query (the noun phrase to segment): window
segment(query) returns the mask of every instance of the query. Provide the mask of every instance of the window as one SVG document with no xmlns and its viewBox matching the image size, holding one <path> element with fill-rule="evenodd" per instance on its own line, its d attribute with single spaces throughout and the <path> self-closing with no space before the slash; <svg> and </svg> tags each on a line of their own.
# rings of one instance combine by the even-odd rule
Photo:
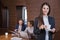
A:
<svg viewBox="0 0 60 40">
<path fill-rule="evenodd" d="M 25 24 L 27 24 L 27 8 L 26 7 L 22 7 L 22 19 L 23 19 Z"/>
</svg>

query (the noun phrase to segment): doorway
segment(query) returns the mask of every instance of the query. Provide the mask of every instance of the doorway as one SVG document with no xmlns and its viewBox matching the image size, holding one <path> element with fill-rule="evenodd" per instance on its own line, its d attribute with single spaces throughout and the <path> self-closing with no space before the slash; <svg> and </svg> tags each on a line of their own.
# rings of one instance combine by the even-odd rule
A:
<svg viewBox="0 0 60 40">
<path fill-rule="evenodd" d="M 23 19 L 25 24 L 27 24 L 27 8 L 24 6 L 16 6 L 17 16 L 17 23 L 19 19 L 22 18 Z"/>
</svg>

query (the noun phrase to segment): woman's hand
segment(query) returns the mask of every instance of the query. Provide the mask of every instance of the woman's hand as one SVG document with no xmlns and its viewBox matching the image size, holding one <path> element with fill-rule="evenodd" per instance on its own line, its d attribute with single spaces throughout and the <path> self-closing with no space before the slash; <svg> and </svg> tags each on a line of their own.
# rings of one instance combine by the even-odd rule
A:
<svg viewBox="0 0 60 40">
<path fill-rule="evenodd" d="M 56 29 L 54 28 L 50 30 L 52 31 L 50 32 L 53 32 L 54 33 Z"/>
<path fill-rule="evenodd" d="M 46 26 L 42 24 L 39 28 L 40 29 L 44 29 L 45 27 Z"/>
</svg>

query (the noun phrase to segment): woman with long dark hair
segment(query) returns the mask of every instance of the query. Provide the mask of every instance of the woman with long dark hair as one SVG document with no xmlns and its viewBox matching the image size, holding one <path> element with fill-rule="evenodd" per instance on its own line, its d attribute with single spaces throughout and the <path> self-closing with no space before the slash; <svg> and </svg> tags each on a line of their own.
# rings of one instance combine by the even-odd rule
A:
<svg viewBox="0 0 60 40">
<path fill-rule="evenodd" d="M 26 24 L 25 26 L 24 21 L 23 19 L 19 19 L 18 24 L 17 24 L 13 33 L 12 36 L 16 36 L 20 37 L 20 34 L 22 30 L 23 32 L 26 28 Z"/>
<path fill-rule="evenodd" d="M 34 24 L 34 32 L 36 39 L 37 40 L 52 40 L 52 35 L 55 31 L 55 21 L 53 17 L 49 16 L 50 12 L 50 8 L 51 9 L 49 4 L 45 2 L 46 3 L 43 3 L 41 7 L 40 14 L 36 19 L 35 17 Z"/>
</svg>

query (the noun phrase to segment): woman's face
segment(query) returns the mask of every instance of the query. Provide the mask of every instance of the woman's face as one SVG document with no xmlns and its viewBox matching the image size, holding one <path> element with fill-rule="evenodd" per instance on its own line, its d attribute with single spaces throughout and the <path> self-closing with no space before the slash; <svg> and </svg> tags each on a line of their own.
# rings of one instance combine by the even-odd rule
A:
<svg viewBox="0 0 60 40">
<path fill-rule="evenodd" d="M 31 27 L 31 25 L 29 21 L 27 24 L 28 27 Z"/>
<path fill-rule="evenodd" d="M 19 20 L 19 25 L 22 25 L 23 23 L 23 21 L 21 20 Z"/>
<path fill-rule="evenodd" d="M 43 5 L 42 11 L 43 13 L 43 15 L 47 15 L 49 11 L 49 6 L 47 5 Z"/>
</svg>

